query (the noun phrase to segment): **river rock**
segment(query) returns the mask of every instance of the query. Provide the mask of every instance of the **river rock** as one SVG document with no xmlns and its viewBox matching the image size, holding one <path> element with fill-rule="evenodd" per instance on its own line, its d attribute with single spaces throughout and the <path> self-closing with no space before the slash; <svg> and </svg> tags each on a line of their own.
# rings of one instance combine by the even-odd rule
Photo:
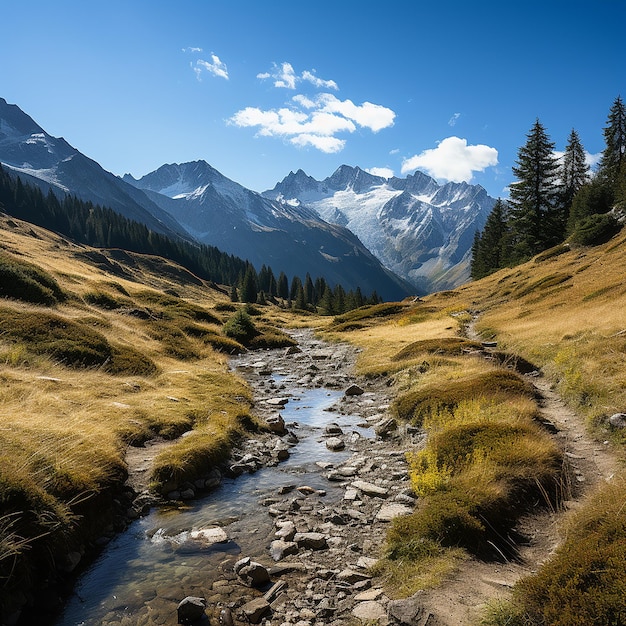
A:
<svg viewBox="0 0 626 626">
<path fill-rule="evenodd" d="M 206 600 L 204 598 L 189 596 L 183 599 L 178 605 L 177 610 L 179 624 L 193 624 L 205 618 L 205 611 L 207 604 Z"/>
<path fill-rule="evenodd" d="M 268 417 L 266 420 L 267 425 L 270 431 L 280 435 L 287 433 L 286 432 L 285 422 L 283 416 L 279 414 L 277 415 Z"/>
<path fill-rule="evenodd" d="M 364 391 L 361 387 L 355 384 L 351 384 L 345 391 L 344 394 L 349 397 L 354 396 L 363 395 Z"/>
<path fill-rule="evenodd" d="M 270 605 L 265 598 L 259 597 L 248 602 L 241 607 L 241 610 L 246 619 L 249 623 L 256 624 L 260 623 L 262 619 L 270 610 Z"/>
<path fill-rule="evenodd" d="M 352 612 L 353 615 L 362 621 L 369 623 L 374 622 L 378 624 L 384 624 L 388 623 L 387 618 L 387 614 L 383 606 L 379 603 L 375 601 L 364 601 L 366 602 L 361 602 L 355 606 Z"/>
<path fill-rule="evenodd" d="M 327 538 L 324 534 L 316 532 L 302 532 L 300 533 L 296 533 L 293 540 L 298 546 L 300 548 L 316 550 L 328 549 Z"/>
<path fill-rule="evenodd" d="M 385 418 L 375 425 L 375 433 L 377 437 L 384 438 L 389 437 L 391 433 L 397 431 L 398 426 L 396 420 L 393 418 Z"/>
<path fill-rule="evenodd" d="M 388 489 L 367 482 L 358 480 L 360 481 L 355 481 L 350 485 L 366 495 L 373 497 L 386 498 L 389 494 Z"/>
<path fill-rule="evenodd" d="M 343 431 L 340 426 L 336 423 L 334 422 L 330 422 L 325 428 L 325 434 L 330 435 L 342 435 Z"/>
<path fill-rule="evenodd" d="M 278 529 L 275 534 L 278 539 L 282 539 L 284 541 L 291 542 L 296 534 L 296 529 L 295 524 L 291 521 L 278 521 L 276 525 Z"/>
<path fill-rule="evenodd" d="M 412 508 L 401 503 L 396 502 L 392 503 L 384 503 L 376 515 L 376 520 L 384 522 L 388 522 L 399 516 L 411 514 L 414 510 Z"/>
<path fill-rule="evenodd" d="M 289 399 L 284 397 L 276 397 L 274 398 L 270 398 L 265 400 L 265 403 L 271 406 L 284 406 L 288 403 Z"/>
<path fill-rule="evenodd" d="M 270 554 L 275 561 L 279 561 L 287 556 L 298 553 L 298 546 L 295 542 L 291 541 L 286 541 L 279 539 L 271 542 L 270 549 Z"/>
<path fill-rule="evenodd" d="M 215 528 L 210 528 L 190 531 L 190 535 L 191 539 L 199 542 L 206 546 L 208 546 L 220 543 L 226 543 L 229 539 L 227 533 L 220 527 L 213 527 Z"/>
<path fill-rule="evenodd" d="M 247 564 L 239 568 L 236 572 L 239 579 L 245 584 L 250 587 L 261 587 L 270 582 L 270 577 L 266 568 L 262 565 L 253 561 L 249 561 Z"/>
<path fill-rule="evenodd" d="M 331 437 L 326 440 L 326 447 L 330 450 L 335 451 L 339 451 L 345 449 L 345 442 L 341 438 L 337 437 Z"/>
</svg>

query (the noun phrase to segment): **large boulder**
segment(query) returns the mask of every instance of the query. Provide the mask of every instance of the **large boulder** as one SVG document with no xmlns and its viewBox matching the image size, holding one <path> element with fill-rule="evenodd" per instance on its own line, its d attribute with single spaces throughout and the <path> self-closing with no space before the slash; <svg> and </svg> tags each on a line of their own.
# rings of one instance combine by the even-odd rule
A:
<svg viewBox="0 0 626 626">
<path fill-rule="evenodd" d="M 179 603 L 177 608 L 178 620 L 178 624 L 183 624 L 190 625 L 198 623 L 206 617 L 205 610 L 207 606 L 207 602 L 204 598 L 188 596 Z"/>
</svg>

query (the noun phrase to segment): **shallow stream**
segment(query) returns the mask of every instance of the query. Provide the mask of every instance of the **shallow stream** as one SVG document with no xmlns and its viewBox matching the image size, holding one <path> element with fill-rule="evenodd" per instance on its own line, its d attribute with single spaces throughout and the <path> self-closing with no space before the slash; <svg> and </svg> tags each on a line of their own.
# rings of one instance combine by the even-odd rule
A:
<svg viewBox="0 0 626 626">
<path fill-rule="evenodd" d="M 327 492 L 322 496 L 329 505 L 340 498 L 343 490 L 327 480 L 319 463 L 339 464 L 349 457 L 350 451 L 332 452 L 325 447 L 323 429 L 330 422 L 338 422 L 346 434 L 354 431 L 365 437 L 372 437 L 371 430 L 360 427 L 360 416 L 339 414 L 335 408 L 343 395 L 342 391 L 303 386 L 291 372 L 266 376 L 272 387 L 280 387 L 280 395 L 290 399 L 280 411 L 289 429 L 297 435 L 299 442 L 291 448 L 289 459 L 273 467 L 265 467 L 253 474 L 245 474 L 235 479 L 225 479 L 220 487 L 205 497 L 188 503 L 183 507 L 162 507 L 153 509 L 149 515 L 136 521 L 123 533 L 110 542 L 97 560 L 80 579 L 56 626 L 132 624 L 176 624 L 176 603 L 188 595 L 210 597 L 213 583 L 225 579 L 225 572 L 232 571 L 232 562 L 242 556 L 250 556 L 270 565 L 268 550 L 275 528 L 263 500 L 275 494 L 280 487 L 305 485 Z M 221 526 L 229 539 L 225 542 L 206 546 L 194 531 Z"/>
</svg>

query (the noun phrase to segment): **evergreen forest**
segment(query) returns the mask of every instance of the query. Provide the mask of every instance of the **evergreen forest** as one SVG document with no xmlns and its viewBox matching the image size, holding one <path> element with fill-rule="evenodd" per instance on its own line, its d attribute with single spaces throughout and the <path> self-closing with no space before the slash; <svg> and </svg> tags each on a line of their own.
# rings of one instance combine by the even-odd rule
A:
<svg viewBox="0 0 626 626">
<path fill-rule="evenodd" d="M 555 146 L 541 122 L 537 119 L 528 134 L 526 143 L 519 149 L 516 164 L 513 170 L 516 180 L 510 187 L 510 198 L 506 200 L 498 199 L 481 232 L 476 232 L 472 248 L 471 277 L 477 280 L 502 268 L 517 265 L 544 251 L 569 242 L 585 245 L 598 245 L 610 239 L 621 227 L 612 210 L 626 208 L 626 106 L 619 95 L 611 106 L 604 131 L 605 146 L 596 173 L 592 172 L 586 160 L 586 153 L 576 130 L 572 128 L 562 157 L 555 154 Z"/>
</svg>

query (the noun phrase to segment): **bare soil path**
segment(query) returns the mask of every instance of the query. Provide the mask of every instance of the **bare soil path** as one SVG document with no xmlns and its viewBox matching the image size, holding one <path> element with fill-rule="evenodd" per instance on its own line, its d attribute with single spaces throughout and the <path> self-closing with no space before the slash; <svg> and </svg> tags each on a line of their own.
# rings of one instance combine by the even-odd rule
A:
<svg viewBox="0 0 626 626">
<path fill-rule="evenodd" d="M 568 515 L 580 508 L 586 497 L 603 481 L 610 481 L 620 468 L 618 457 L 612 452 L 608 443 L 598 442 L 587 432 L 583 419 L 568 407 L 553 389 L 549 381 L 539 375 L 531 377 L 540 397 L 541 420 L 548 425 L 561 444 L 571 474 L 570 496 L 561 510 L 543 512 L 524 517 L 516 530 L 527 539 L 527 543 L 519 546 L 519 562 L 489 563 L 472 560 L 465 562 L 446 583 L 436 589 L 420 594 L 419 602 L 435 619 L 436 626 L 457 626 L 477 624 L 486 607 L 510 597 L 513 586 L 520 579 L 538 570 L 542 563 L 550 557 L 562 539 L 559 530 Z M 473 339 L 480 340 L 470 327 L 467 335 Z"/>
</svg>

